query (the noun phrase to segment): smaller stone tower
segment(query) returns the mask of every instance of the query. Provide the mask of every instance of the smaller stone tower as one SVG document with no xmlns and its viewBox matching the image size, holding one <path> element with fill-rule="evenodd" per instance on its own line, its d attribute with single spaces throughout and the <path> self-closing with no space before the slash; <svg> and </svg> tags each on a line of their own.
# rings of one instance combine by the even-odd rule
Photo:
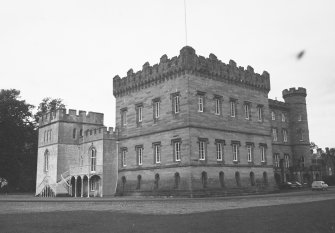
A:
<svg viewBox="0 0 335 233">
<path fill-rule="evenodd" d="M 282 91 L 284 101 L 289 105 L 290 112 L 289 117 L 289 127 L 293 155 L 292 156 L 293 166 L 301 171 L 310 166 L 311 164 L 310 154 L 309 147 L 310 146 L 307 114 L 306 99 L 307 93 L 305 88 L 299 87 L 298 89 L 294 88 L 286 89 Z"/>
</svg>

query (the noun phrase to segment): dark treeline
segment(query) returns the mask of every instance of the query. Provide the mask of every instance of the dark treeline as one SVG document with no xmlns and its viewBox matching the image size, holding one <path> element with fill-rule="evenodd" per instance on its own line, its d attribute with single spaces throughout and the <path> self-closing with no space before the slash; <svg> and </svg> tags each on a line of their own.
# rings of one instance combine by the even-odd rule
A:
<svg viewBox="0 0 335 233">
<path fill-rule="evenodd" d="M 6 188 L 8 192 L 34 192 L 36 179 L 37 157 L 38 135 L 38 118 L 44 113 L 57 108 L 64 108 L 64 106 L 61 99 L 44 98 L 37 108 L 37 112 L 33 115 L 34 106 L 21 99 L 19 90 L 12 89 L 6 90 L 1 88 L 0 93 L 0 177 L 5 179 L 9 182 Z"/>
</svg>

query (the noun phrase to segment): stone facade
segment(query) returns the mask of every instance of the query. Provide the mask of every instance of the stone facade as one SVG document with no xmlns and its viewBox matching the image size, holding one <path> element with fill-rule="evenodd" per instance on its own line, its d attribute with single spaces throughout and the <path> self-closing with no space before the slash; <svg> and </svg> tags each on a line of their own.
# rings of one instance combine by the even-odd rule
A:
<svg viewBox="0 0 335 233">
<path fill-rule="evenodd" d="M 71 175 L 66 173 L 73 166 L 81 166 L 79 156 L 86 156 L 86 165 L 90 166 L 90 151 L 93 145 L 97 153 L 97 163 L 103 167 L 103 174 L 99 175 L 100 195 L 182 195 L 187 196 L 226 195 L 240 193 L 268 192 L 277 189 L 276 184 L 296 176 L 292 168 L 301 160 L 309 161 L 309 137 L 306 104 L 306 90 L 302 88 L 283 90 L 284 102 L 269 99 L 270 83 L 269 74 L 265 71 L 261 74 L 255 73 L 252 67 L 238 67 L 231 59 L 228 64 L 221 62 L 213 53 L 207 58 L 198 56 L 193 48 L 187 46 L 182 48 L 179 55 L 170 59 L 165 55 L 161 57 L 159 64 L 151 66 L 148 62 L 143 65 L 143 69 L 135 73 L 131 68 L 123 79 L 116 75 L 113 80 L 113 92 L 116 99 L 116 132 L 107 131 L 103 126 L 103 115 L 97 113 L 81 114 L 77 115 L 71 111 L 67 114 L 60 112 L 55 114 L 57 119 L 43 118 L 40 124 L 40 135 L 38 184 L 43 184 L 45 173 L 42 168 L 45 160 L 43 154 L 48 148 L 52 162 L 50 173 L 50 181 L 58 183 L 64 178 L 61 174 L 67 175 L 71 194 L 85 196 L 85 188 L 88 184 L 91 176 L 86 174 Z M 50 128 L 55 135 L 52 143 L 45 145 L 41 137 Z M 83 129 L 83 135 L 73 139 L 73 128 Z M 66 120 L 58 118 L 56 114 L 63 114 Z M 99 134 L 91 133 L 99 128 Z"/>
</svg>

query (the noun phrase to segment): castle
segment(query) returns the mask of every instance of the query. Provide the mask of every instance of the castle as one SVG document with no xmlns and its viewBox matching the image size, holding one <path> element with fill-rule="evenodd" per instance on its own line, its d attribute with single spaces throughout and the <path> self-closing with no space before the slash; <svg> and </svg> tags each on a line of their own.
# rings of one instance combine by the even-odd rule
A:
<svg viewBox="0 0 335 233">
<path fill-rule="evenodd" d="M 311 181 L 316 175 L 308 170 L 295 168 L 308 167 L 310 163 L 309 138 L 306 104 L 306 88 L 291 89 L 282 91 L 284 102 L 269 99 L 270 83 L 270 76 L 265 70 L 261 75 L 254 72 L 252 67 L 238 67 L 234 61 L 224 64 L 212 53 L 208 58 L 198 56 L 193 48 L 187 46 L 182 48 L 179 55 L 170 59 L 164 54 L 157 65 L 150 66 L 148 62 L 144 64 L 142 70 L 135 73 L 131 69 L 123 79 L 116 75 L 113 80 L 113 92 L 116 99 L 116 127 L 107 129 L 103 123 L 103 114 L 80 111 L 78 115 L 75 110 L 59 110 L 47 114 L 39 121 L 39 139 L 37 173 L 36 195 L 47 196 L 69 195 L 79 197 L 122 195 L 170 195 L 197 196 L 268 192 L 276 189 L 279 183 L 290 180 Z"/>
</svg>

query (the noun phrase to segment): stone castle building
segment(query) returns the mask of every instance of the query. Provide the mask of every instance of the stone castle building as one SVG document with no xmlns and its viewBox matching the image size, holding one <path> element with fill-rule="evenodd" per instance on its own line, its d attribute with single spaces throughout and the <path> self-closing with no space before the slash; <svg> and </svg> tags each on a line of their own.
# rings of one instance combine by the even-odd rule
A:
<svg viewBox="0 0 335 233">
<path fill-rule="evenodd" d="M 308 126 L 306 104 L 306 90 L 302 88 L 292 88 L 283 91 L 284 102 L 269 99 L 270 83 L 270 76 L 265 70 L 261 75 L 254 72 L 252 67 L 238 67 L 231 59 L 228 64 L 222 63 L 213 53 L 207 58 L 196 55 L 194 48 L 186 46 L 182 48 L 179 55 L 170 59 L 165 55 L 161 57 L 159 64 L 151 66 L 145 62 L 142 70 L 135 73 L 131 69 L 124 78 L 114 77 L 113 82 L 114 95 L 116 99 L 116 128 L 107 130 L 103 123 L 103 114 L 79 111 L 79 116 L 73 109 L 68 112 L 61 110 L 46 115 L 40 120 L 37 181 L 36 195 L 49 196 L 67 194 L 84 197 L 114 195 L 182 195 L 186 196 L 225 195 L 240 193 L 268 192 L 276 189 L 276 184 L 288 180 L 306 178 L 300 171 L 291 168 L 302 163 L 307 167 L 310 160 Z"/>
</svg>

